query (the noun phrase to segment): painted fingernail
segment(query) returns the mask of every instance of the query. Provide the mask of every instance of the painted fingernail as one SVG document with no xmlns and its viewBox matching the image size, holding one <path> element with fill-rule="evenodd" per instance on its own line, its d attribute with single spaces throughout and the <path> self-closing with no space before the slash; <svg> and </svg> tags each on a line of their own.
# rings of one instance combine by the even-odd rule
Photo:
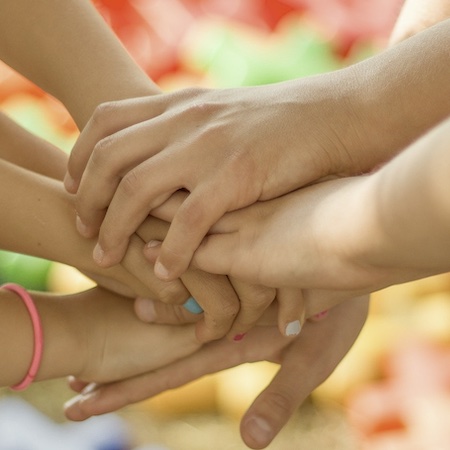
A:
<svg viewBox="0 0 450 450">
<path fill-rule="evenodd" d="M 190 297 L 183 305 L 184 308 L 188 311 L 193 314 L 199 314 L 203 313 L 203 309 L 202 308 L 193 297 Z"/>
<path fill-rule="evenodd" d="M 157 277 L 163 280 L 166 280 L 169 276 L 169 272 L 167 268 L 161 263 L 158 261 L 156 263 L 154 268 L 155 274 Z"/>
<path fill-rule="evenodd" d="M 290 322 L 286 327 L 285 332 L 286 337 L 287 336 L 295 336 L 299 334 L 301 330 L 301 324 L 299 320 L 298 320 Z"/>
<path fill-rule="evenodd" d="M 72 407 L 77 404 L 82 403 L 89 403 L 94 402 L 99 398 L 100 394 L 98 390 L 96 390 L 92 392 L 87 394 L 81 394 L 76 396 L 64 403 L 64 409 L 67 409 Z"/>
<path fill-rule="evenodd" d="M 251 436 L 254 442 L 259 446 L 267 445 L 271 441 L 273 436 L 273 432 L 271 427 L 267 421 L 259 417 L 253 417 L 246 422 L 246 429 L 247 433 Z"/>
<path fill-rule="evenodd" d="M 325 318 L 328 314 L 329 310 L 325 310 L 319 313 L 314 315 L 313 318 L 317 320 L 319 320 Z"/>
<path fill-rule="evenodd" d="M 94 261 L 98 264 L 101 264 L 104 258 L 105 253 L 101 246 L 97 243 L 94 249 L 93 253 L 93 257 Z"/>
<path fill-rule="evenodd" d="M 81 395 L 83 395 L 84 396 L 89 394 L 96 390 L 97 386 L 98 386 L 97 383 L 90 383 L 81 391 Z"/>
<path fill-rule="evenodd" d="M 233 337 L 233 341 L 238 342 L 242 340 L 246 335 L 246 333 L 240 333 L 242 334 L 238 334 Z"/>
<path fill-rule="evenodd" d="M 156 313 L 154 301 L 152 299 L 144 298 L 137 298 L 135 305 L 136 312 L 139 319 L 145 322 L 149 322 L 150 323 L 155 321 L 156 317 Z"/>
</svg>

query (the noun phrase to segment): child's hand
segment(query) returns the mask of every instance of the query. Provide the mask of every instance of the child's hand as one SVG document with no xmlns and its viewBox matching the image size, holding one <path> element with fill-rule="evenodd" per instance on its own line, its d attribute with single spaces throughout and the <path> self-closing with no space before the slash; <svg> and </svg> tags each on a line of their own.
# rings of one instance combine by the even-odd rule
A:
<svg viewBox="0 0 450 450">
<path fill-rule="evenodd" d="M 258 397 L 241 420 L 241 434 L 246 444 L 252 448 L 262 448 L 268 445 L 310 393 L 328 377 L 350 348 L 360 332 L 366 318 L 368 307 L 368 299 L 358 298 L 330 310 L 327 318 L 316 323 L 308 321 L 302 333 L 293 340 L 282 337 L 275 327 L 258 327 L 252 330 L 239 346 L 226 340 L 222 340 L 207 344 L 191 355 L 181 359 L 157 371 L 130 379 L 98 387 L 96 391 L 76 397 L 66 407 L 66 416 L 72 420 L 83 420 L 92 416 L 114 411 L 127 405 L 154 396 L 163 391 L 181 386 L 202 376 L 244 363 L 265 360 L 275 361 L 281 365 L 280 370 L 270 384 Z M 72 385 L 78 392 L 84 387 L 83 383 L 74 382 Z M 262 422 L 266 424 L 264 433 L 255 426 Z"/>
<path fill-rule="evenodd" d="M 272 288 L 243 282 L 236 278 L 214 275 L 194 268 L 190 268 L 182 275 L 181 280 L 204 311 L 202 318 L 196 325 L 197 337 L 202 342 L 221 338 L 226 335 L 230 340 L 239 341 L 258 321 L 276 297 L 279 307 L 279 328 L 282 335 L 291 336 L 299 333 L 305 316 L 301 289 L 282 289 L 277 292 Z M 143 240 L 151 243 L 151 247 L 147 248 L 146 252 L 152 264 L 156 258 L 160 242 L 166 235 L 168 223 L 149 217 L 140 227 L 137 233 Z M 170 202 L 171 208 L 175 207 L 175 202 Z M 165 214 L 165 218 L 170 221 L 170 215 Z M 165 303 L 181 303 L 175 302 L 165 301 Z"/>
<path fill-rule="evenodd" d="M 98 382 L 105 383 L 130 377 L 150 371 L 166 365 L 199 349 L 201 345 L 196 338 L 193 325 L 179 326 L 145 324 L 137 318 L 134 312 L 132 302 L 102 289 L 97 288 L 81 294 L 79 299 L 73 301 L 80 302 L 77 307 L 82 316 L 81 323 L 84 335 L 80 333 L 80 341 L 84 343 L 86 359 L 80 372 L 76 374 L 77 378 L 89 382 Z"/>
</svg>

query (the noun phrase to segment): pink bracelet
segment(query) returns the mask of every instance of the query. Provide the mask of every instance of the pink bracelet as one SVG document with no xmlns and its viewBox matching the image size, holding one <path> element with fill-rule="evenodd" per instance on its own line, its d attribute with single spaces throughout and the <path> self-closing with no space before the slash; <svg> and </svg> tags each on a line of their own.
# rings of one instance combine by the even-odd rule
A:
<svg viewBox="0 0 450 450">
<path fill-rule="evenodd" d="M 34 351 L 32 360 L 28 372 L 23 380 L 10 388 L 17 391 L 26 389 L 34 380 L 39 369 L 41 361 L 43 349 L 43 332 L 40 317 L 33 300 L 24 287 L 13 283 L 8 283 L 1 286 L 1 288 L 9 290 L 18 294 L 23 301 L 28 311 L 32 321 L 34 338 Z"/>
</svg>

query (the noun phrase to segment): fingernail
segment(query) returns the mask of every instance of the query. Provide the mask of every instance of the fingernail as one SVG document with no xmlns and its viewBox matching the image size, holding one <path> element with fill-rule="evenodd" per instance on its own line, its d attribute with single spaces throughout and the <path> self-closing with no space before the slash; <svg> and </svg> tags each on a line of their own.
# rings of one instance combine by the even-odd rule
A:
<svg viewBox="0 0 450 450">
<path fill-rule="evenodd" d="M 169 276 L 169 272 L 165 266 L 161 263 L 158 261 L 156 263 L 154 268 L 155 274 L 157 277 L 163 280 L 166 280 Z"/>
<path fill-rule="evenodd" d="M 82 395 L 86 395 L 91 393 L 92 392 L 97 388 L 97 384 L 95 383 L 91 383 L 87 385 L 81 392 Z"/>
<path fill-rule="evenodd" d="M 147 322 L 154 322 L 156 318 L 156 314 L 154 301 L 150 299 L 144 298 L 136 298 L 136 312 L 140 320 Z"/>
<path fill-rule="evenodd" d="M 148 248 L 153 248 L 158 246 L 162 243 L 160 242 L 162 241 L 152 240 L 150 241 L 146 244 L 147 249 Z"/>
<path fill-rule="evenodd" d="M 66 189 L 69 193 L 75 193 L 77 190 L 77 184 L 73 178 L 72 178 L 68 172 L 66 172 L 63 183 Z"/>
<path fill-rule="evenodd" d="M 99 395 L 99 391 L 97 390 L 91 393 L 87 394 L 81 394 L 76 396 L 64 403 L 64 409 L 68 409 L 76 404 L 83 403 L 87 403 L 94 402 L 98 399 Z"/>
<path fill-rule="evenodd" d="M 203 309 L 193 297 L 190 297 L 183 305 L 184 308 L 188 311 L 193 314 L 199 314 L 203 313 Z"/>
<path fill-rule="evenodd" d="M 287 336 L 295 336 L 299 334 L 301 330 L 301 324 L 299 320 L 298 320 L 290 322 L 286 327 L 285 332 L 286 337 Z"/>
<path fill-rule="evenodd" d="M 246 333 L 240 333 L 242 334 L 238 334 L 234 336 L 233 341 L 238 342 L 242 340 L 246 335 Z"/>
<path fill-rule="evenodd" d="M 328 314 L 329 310 L 325 310 L 319 313 L 314 315 L 313 318 L 317 320 L 319 320 L 325 318 Z"/>
<path fill-rule="evenodd" d="M 78 231 L 81 235 L 85 237 L 89 237 L 89 230 L 87 226 L 82 222 L 81 218 L 77 215 L 76 218 L 76 227 Z"/>
<path fill-rule="evenodd" d="M 105 254 L 104 251 L 101 246 L 97 243 L 94 249 L 93 254 L 94 261 L 98 264 L 101 264 L 103 260 Z"/>
<path fill-rule="evenodd" d="M 269 424 L 266 420 L 259 417 L 254 417 L 249 419 L 246 424 L 246 428 L 248 433 L 252 438 L 255 443 L 259 446 L 265 445 L 270 442 L 273 436 L 273 432 Z"/>
</svg>

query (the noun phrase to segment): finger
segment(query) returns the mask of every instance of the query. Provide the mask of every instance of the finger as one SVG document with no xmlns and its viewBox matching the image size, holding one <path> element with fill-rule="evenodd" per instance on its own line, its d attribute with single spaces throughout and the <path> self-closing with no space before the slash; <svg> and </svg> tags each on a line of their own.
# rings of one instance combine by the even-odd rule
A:
<svg viewBox="0 0 450 450">
<path fill-rule="evenodd" d="M 94 393 L 75 397 L 65 404 L 65 414 L 68 419 L 77 421 L 84 420 L 92 416 L 115 411 L 130 404 L 135 403 L 154 396 L 162 392 L 179 387 L 203 376 L 236 366 L 244 362 L 254 362 L 268 358 L 272 354 L 279 351 L 286 344 L 286 340 L 280 338 L 278 330 L 274 327 L 271 328 L 255 329 L 250 332 L 245 342 L 241 345 L 237 346 L 224 339 L 209 343 L 193 354 L 160 369 L 146 374 L 109 384 L 100 385 Z M 263 338 L 265 345 L 260 345 Z"/>
<path fill-rule="evenodd" d="M 163 242 L 160 254 L 155 264 L 155 272 L 158 277 L 166 281 L 174 279 L 180 276 L 185 272 L 190 263 L 194 253 L 211 227 L 228 209 L 228 205 L 224 198 L 218 198 L 218 189 L 206 187 L 201 188 L 197 187 L 186 199 L 175 214 L 167 235 Z"/>
<path fill-rule="evenodd" d="M 165 202 L 177 190 L 185 187 L 189 188 L 183 180 L 192 172 L 188 169 L 190 161 L 185 161 L 185 156 L 181 155 L 176 166 L 172 162 L 172 158 L 165 156 L 171 154 L 169 147 L 162 152 L 146 160 L 126 173 L 119 184 L 109 205 L 99 231 L 98 243 L 102 250 L 102 258 L 98 263 L 103 266 L 117 264 L 123 256 L 129 236 L 135 232 L 153 209 Z M 164 281 L 170 281 L 176 277 L 161 277 Z M 181 211 L 186 202 L 190 202 L 190 195 L 180 207 Z M 191 189 L 196 187 L 192 184 Z M 190 236 L 186 236 L 187 241 Z"/>
<path fill-rule="evenodd" d="M 255 280 L 250 280 L 241 273 L 237 274 L 233 273 L 233 264 L 235 264 L 235 257 L 237 253 L 243 251 L 239 246 L 241 244 L 238 232 L 223 234 L 214 234 L 206 236 L 195 252 L 192 261 L 192 265 L 199 269 L 210 273 L 226 275 L 234 277 L 252 284 Z M 255 282 L 254 284 L 259 284 Z"/>
<path fill-rule="evenodd" d="M 170 324 L 177 325 L 198 322 L 201 318 L 201 316 L 193 313 L 186 309 L 184 305 L 181 306 L 177 305 L 168 305 L 161 302 L 139 297 L 135 301 L 134 305 L 136 314 L 139 319 L 145 322 L 150 323 Z"/>
<path fill-rule="evenodd" d="M 157 207 L 152 209 L 151 214 L 152 216 L 168 222 L 172 222 L 175 215 L 179 208 L 189 195 L 186 191 L 181 190 L 172 194 L 170 198 Z M 212 225 L 209 231 L 211 234 L 224 233 L 230 233 L 236 231 L 241 223 L 246 219 L 243 217 L 244 211 L 241 210 L 237 212 L 228 212 Z"/>
<path fill-rule="evenodd" d="M 199 321 L 196 326 L 196 335 L 200 342 L 206 342 L 221 338 L 227 334 L 231 327 L 235 318 L 239 311 L 240 305 L 239 300 L 234 290 L 227 277 L 209 274 L 198 270 L 190 269 L 181 277 L 183 283 L 204 311 L 202 320 Z"/>
<path fill-rule="evenodd" d="M 154 274 L 153 269 L 153 265 L 146 260 L 143 254 L 144 242 L 135 234 L 130 237 L 130 244 L 124 258 L 122 263 L 125 268 L 146 288 L 139 291 L 137 294 L 142 297 L 148 297 L 165 303 L 176 304 L 183 304 L 190 296 L 189 292 L 180 280 L 176 280 L 169 282 L 164 282 L 158 279 Z"/>
<path fill-rule="evenodd" d="M 277 299 L 279 307 L 279 329 L 283 336 L 290 337 L 296 336 L 300 333 L 305 321 L 305 304 L 302 291 L 301 289 L 291 288 L 282 288 L 277 291 Z"/>
<path fill-rule="evenodd" d="M 68 385 L 70 388 L 72 390 L 79 393 L 83 391 L 88 385 L 90 383 L 80 380 L 73 376 L 69 376 L 67 379 Z"/>
<path fill-rule="evenodd" d="M 246 333 L 258 323 L 271 303 L 275 300 L 276 290 L 272 288 L 267 288 L 262 286 L 251 285 L 230 277 L 230 281 L 239 299 L 240 307 L 239 311 L 227 336 L 235 342 L 239 342 L 245 337 Z"/>
<path fill-rule="evenodd" d="M 164 139 L 164 133 L 151 131 L 158 126 L 159 119 L 155 119 L 155 123 L 148 121 L 130 126 L 104 138 L 95 144 L 79 184 L 76 199 L 76 208 L 79 220 L 78 229 L 83 236 L 92 237 L 97 234 L 108 207 L 119 185 L 123 181 L 131 184 L 135 182 L 134 176 L 142 172 L 140 165 L 166 147 L 167 143 Z M 162 175 L 158 172 L 150 178 L 155 189 L 154 197 L 158 196 L 165 187 L 163 183 L 167 181 L 171 173 Z M 156 136 L 149 141 L 148 135 Z M 172 180 L 173 184 L 178 180 Z"/>
<path fill-rule="evenodd" d="M 147 97 L 104 103 L 98 106 L 83 130 L 73 148 L 70 155 L 68 165 L 68 170 L 64 182 L 66 189 L 71 193 L 76 193 L 81 179 L 93 149 L 100 140 L 118 131 L 161 114 L 164 108 L 161 96 L 154 96 L 150 98 Z"/>
<path fill-rule="evenodd" d="M 367 313 L 367 304 L 359 298 L 338 306 L 330 312 L 330 320 L 306 324 L 303 331 L 285 351 L 281 368 L 270 384 L 257 398 L 245 414 L 241 422 L 241 434 L 244 441 L 250 448 L 259 449 L 265 448 L 274 438 L 288 421 L 296 409 L 300 406 L 313 390 L 323 382 L 331 374 L 353 344 L 360 331 Z M 345 326 L 352 319 L 351 326 Z"/>
</svg>

